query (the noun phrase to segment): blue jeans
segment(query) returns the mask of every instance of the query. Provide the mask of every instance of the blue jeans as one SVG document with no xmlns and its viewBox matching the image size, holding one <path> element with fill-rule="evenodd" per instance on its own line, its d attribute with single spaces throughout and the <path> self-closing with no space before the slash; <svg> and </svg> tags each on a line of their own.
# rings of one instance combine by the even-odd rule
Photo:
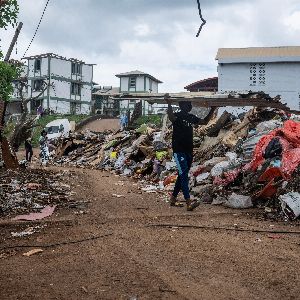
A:
<svg viewBox="0 0 300 300">
<path fill-rule="evenodd" d="M 172 195 L 176 198 L 182 189 L 182 191 L 185 199 L 190 199 L 189 186 L 189 176 L 188 178 L 189 171 L 191 167 L 193 158 L 191 153 L 174 153 L 174 157 L 177 167 L 178 171 L 178 175 Z"/>
</svg>

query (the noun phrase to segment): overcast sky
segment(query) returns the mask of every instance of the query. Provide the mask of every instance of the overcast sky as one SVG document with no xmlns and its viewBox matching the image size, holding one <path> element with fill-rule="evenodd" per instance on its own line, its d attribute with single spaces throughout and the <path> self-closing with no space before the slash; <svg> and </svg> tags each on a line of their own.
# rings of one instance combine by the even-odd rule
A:
<svg viewBox="0 0 300 300">
<path fill-rule="evenodd" d="M 151 74 L 164 82 L 160 87 L 160 91 L 167 92 L 182 91 L 187 84 L 208 77 L 217 75 L 217 65 L 215 57 L 219 47 L 279 46 L 286 45 L 300 45 L 300 0 L 201 0 L 203 16 L 207 21 L 198 39 L 195 36 L 201 23 L 198 13 L 197 0 L 50 0 L 48 8 L 37 35 L 27 55 L 32 55 L 51 52 L 64 56 L 77 58 L 86 62 L 96 64 L 94 72 L 94 80 L 101 85 L 109 85 L 118 86 L 119 81 L 114 74 L 135 70 L 143 71 Z M 24 23 L 17 47 L 18 55 L 15 50 L 12 57 L 18 59 L 22 57 L 32 37 L 45 4 L 47 0 L 19 0 L 20 6 L 19 20 Z M 0 30 L 1 48 L 5 53 L 12 37 L 14 29 Z"/>
</svg>

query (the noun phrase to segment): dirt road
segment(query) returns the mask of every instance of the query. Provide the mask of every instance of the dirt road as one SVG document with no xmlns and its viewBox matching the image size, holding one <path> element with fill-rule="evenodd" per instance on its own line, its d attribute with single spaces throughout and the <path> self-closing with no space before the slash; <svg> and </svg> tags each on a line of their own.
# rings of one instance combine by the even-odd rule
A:
<svg viewBox="0 0 300 300">
<path fill-rule="evenodd" d="M 92 131 L 98 132 L 102 132 L 106 130 L 116 130 L 120 128 L 119 121 L 119 119 L 99 119 L 101 120 L 96 120 L 91 122 L 84 126 L 81 130 L 85 130 L 88 129 Z"/>
<path fill-rule="evenodd" d="M 1 250 L 4 246 L 33 245 L 33 248 L 16 247 L 0 251 L 0 300 L 13 299 L 179 299 L 299 299 L 300 289 L 299 271 L 300 267 L 300 235 L 230 231 L 215 229 L 178 228 L 175 224 L 268 230 L 300 231 L 300 226 L 268 221 L 259 218 L 256 210 L 234 210 L 202 204 L 195 212 L 188 212 L 180 208 L 170 208 L 165 201 L 164 195 L 141 192 L 134 181 L 98 171 L 86 170 L 77 170 L 78 181 L 74 182 L 78 200 L 90 201 L 87 207 L 80 207 L 73 209 L 59 208 L 54 216 L 37 223 L 46 227 L 29 237 L 17 238 L 11 237 L 10 232 L 38 225 L 34 223 L 21 223 L 17 225 L 9 220 L 0 221 Z M 43 248 L 43 252 L 26 258 L 22 253 L 34 248 Z M 149 227 L 150 224 L 174 224 L 173 228 L 165 227 Z"/>
</svg>

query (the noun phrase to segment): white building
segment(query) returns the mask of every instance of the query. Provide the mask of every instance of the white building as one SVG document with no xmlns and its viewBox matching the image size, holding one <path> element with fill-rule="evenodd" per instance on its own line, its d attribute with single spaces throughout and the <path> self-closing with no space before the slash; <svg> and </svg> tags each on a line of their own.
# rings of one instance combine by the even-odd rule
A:
<svg viewBox="0 0 300 300">
<path fill-rule="evenodd" d="M 219 49 L 216 59 L 218 62 L 218 92 L 225 92 L 238 91 L 236 92 L 252 91 L 256 92 L 263 91 L 273 97 L 281 94 L 282 102 L 286 103 L 292 109 L 300 110 L 300 47 L 265 47 L 243 48 L 223 48 Z"/>
<path fill-rule="evenodd" d="M 120 78 L 120 93 L 158 93 L 158 85 L 162 82 L 151 75 L 140 71 L 132 71 L 124 73 L 118 74 L 117 73 L 116 77 Z M 132 111 L 134 109 L 135 103 L 140 100 L 121 100 L 120 103 L 120 112 L 123 113 L 128 110 Z M 156 113 L 159 107 L 155 105 L 150 105 L 146 100 L 141 100 L 143 105 L 143 115 L 153 114 Z"/>
<path fill-rule="evenodd" d="M 40 94 L 43 89 L 43 82 L 49 84 L 47 88 L 38 99 L 33 101 L 29 104 L 29 108 L 32 113 L 36 112 L 38 106 L 41 104 L 46 111 L 46 109 L 54 113 L 63 114 L 89 114 L 91 111 L 92 93 L 93 85 L 93 65 L 84 63 L 84 62 L 73 58 L 69 59 L 51 53 L 27 57 L 26 56 L 28 66 L 26 75 L 28 80 L 28 97 L 35 97 Z"/>
</svg>

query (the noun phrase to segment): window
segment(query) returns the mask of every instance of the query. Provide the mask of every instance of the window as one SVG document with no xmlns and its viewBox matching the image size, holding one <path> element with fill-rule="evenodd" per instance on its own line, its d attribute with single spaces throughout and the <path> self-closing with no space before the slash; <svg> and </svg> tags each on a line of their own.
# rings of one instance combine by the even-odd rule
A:
<svg viewBox="0 0 300 300">
<path fill-rule="evenodd" d="M 81 71 L 82 69 L 80 64 L 76 63 L 72 63 L 72 74 L 74 74 L 81 75 Z"/>
<path fill-rule="evenodd" d="M 265 63 L 260 63 L 258 69 L 258 85 L 263 86 L 265 86 L 266 82 L 266 76 Z"/>
<path fill-rule="evenodd" d="M 71 83 L 71 94 L 76 95 L 81 95 L 81 85 L 78 83 L 73 83 L 75 82 Z"/>
<path fill-rule="evenodd" d="M 33 84 L 33 90 L 36 91 L 41 91 L 43 88 L 43 80 L 35 80 Z"/>
<path fill-rule="evenodd" d="M 35 59 L 34 65 L 34 69 L 36 73 L 37 72 L 41 71 L 41 59 Z"/>
<path fill-rule="evenodd" d="M 250 64 L 250 86 L 256 86 L 257 84 L 257 64 Z"/>
<path fill-rule="evenodd" d="M 31 109 L 31 113 L 33 114 L 37 114 L 37 110 L 40 106 L 43 107 L 43 100 L 35 99 L 36 100 L 31 100 L 31 106 L 30 104 Z"/>
<path fill-rule="evenodd" d="M 135 91 L 136 89 L 136 77 L 130 77 L 129 80 L 129 91 Z"/>
<path fill-rule="evenodd" d="M 261 63 L 257 64 L 253 63 L 255 64 L 250 64 L 250 86 L 265 86 L 266 82 L 266 65 L 265 63 Z"/>
</svg>

